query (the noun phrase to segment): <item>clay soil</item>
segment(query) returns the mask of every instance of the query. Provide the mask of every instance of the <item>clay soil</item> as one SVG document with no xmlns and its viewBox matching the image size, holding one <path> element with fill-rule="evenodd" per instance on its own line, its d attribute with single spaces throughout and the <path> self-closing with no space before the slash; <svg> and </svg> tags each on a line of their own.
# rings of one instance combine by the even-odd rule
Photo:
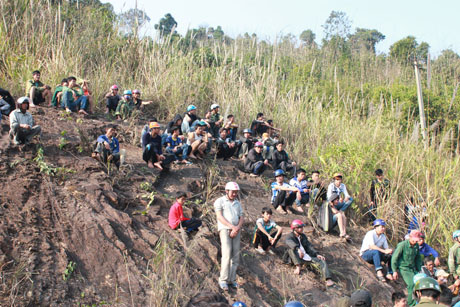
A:
<svg viewBox="0 0 460 307">
<path fill-rule="evenodd" d="M 359 248 L 366 229 L 356 226 L 351 229 L 352 243 L 343 243 L 335 233 L 327 234 L 317 229 L 306 216 L 274 214 L 274 219 L 289 233 L 289 220 L 300 218 L 308 224 L 306 233 L 314 245 L 326 258 L 337 286 L 327 289 L 317 273 L 305 270 L 300 276 L 292 275 L 293 268 L 280 261 L 286 247 L 281 239 L 275 255 L 258 255 L 251 243 L 255 222 L 260 215 L 261 208 L 269 205 L 269 172 L 263 178 L 251 178 L 241 170 L 240 162 L 209 159 L 188 166 L 174 165 L 169 171 L 161 172 L 147 168 L 141 157 L 139 138 L 143 123 L 118 123 L 121 148 L 126 150 L 126 161 L 120 170 L 108 168 L 90 157 L 91 148 L 95 140 L 112 121 L 104 116 L 81 117 L 46 108 L 31 111 L 43 132 L 41 140 L 25 147 L 11 145 L 7 135 L 8 119 L 2 121 L 0 145 L 0 306 L 184 306 L 190 297 L 203 290 L 220 292 L 217 283 L 219 271 L 220 247 L 212 205 L 215 199 L 223 195 L 225 181 L 238 181 L 242 189 L 240 197 L 246 216 L 242 238 L 242 250 L 238 276 L 240 288 L 225 294 L 230 302 L 241 300 L 251 306 L 282 306 L 287 300 L 298 299 L 308 306 L 333 306 L 337 299 L 359 288 L 369 289 L 377 306 L 389 306 L 394 289 L 402 289 L 402 283 L 382 283 L 378 281 L 372 268 L 359 259 Z M 198 233 L 187 237 L 185 242 L 180 232 L 168 229 L 167 216 L 176 191 L 185 191 L 191 196 L 184 213 L 202 218 L 205 223 Z M 43 147 L 43 159 L 37 158 L 39 147 Z"/>
</svg>

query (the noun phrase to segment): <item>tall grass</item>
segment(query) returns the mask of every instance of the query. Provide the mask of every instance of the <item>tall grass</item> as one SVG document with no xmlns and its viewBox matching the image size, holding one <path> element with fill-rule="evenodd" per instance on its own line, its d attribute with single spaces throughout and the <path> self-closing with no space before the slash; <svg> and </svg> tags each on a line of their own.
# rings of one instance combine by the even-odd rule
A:
<svg viewBox="0 0 460 307">
<path fill-rule="evenodd" d="M 139 39 L 120 35 L 107 10 L 91 6 L 75 7 L 65 1 L 60 5 L 52 5 L 50 1 L 0 0 L 0 8 L 3 13 L 0 22 L 0 38 L 4 43 L 0 45 L 0 83 L 18 97 L 24 93 L 25 83 L 33 69 L 41 69 L 43 82 L 55 86 L 63 76 L 76 75 L 90 80 L 97 107 L 103 106 L 103 95 L 114 82 L 123 88 L 140 88 L 145 98 L 153 99 L 168 118 L 183 111 L 188 103 L 195 103 L 202 113 L 214 101 L 218 102 L 226 114 L 233 113 L 241 127 L 247 127 L 257 112 L 264 112 L 268 118 L 272 118 L 288 142 L 288 149 L 293 157 L 309 170 L 321 169 L 325 180 L 336 170 L 345 173 L 345 180 L 356 199 L 354 218 L 359 222 L 369 200 L 369 187 L 375 168 L 383 168 L 392 182 L 391 197 L 377 212 L 392 225 L 395 244 L 405 231 L 403 215 L 406 200 L 411 197 L 422 198 L 428 206 L 428 240 L 445 255 L 450 244 L 450 233 L 459 226 L 455 218 L 460 211 L 459 201 L 460 189 L 455 175 L 459 173 L 458 157 L 455 153 L 458 136 L 458 124 L 456 120 L 460 107 L 456 96 L 451 111 L 446 110 L 453 96 L 459 64 L 457 60 L 433 62 L 433 77 L 430 91 L 425 91 L 429 124 L 441 119 L 441 129 L 431 132 L 429 146 L 426 150 L 413 129 L 418 125 L 414 77 L 412 68 L 395 62 L 383 55 L 376 56 L 370 53 L 363 53 L 340 56 L 334 50 L 299 47 L 293 42 L 288 41 L 272 44 L 251 39 L 237 39 L 229 44 L 210 41 L 198 43 L 193 49 L 181 40 L 164 40 L 157 42 L 148 37 Z"/>
</svg>

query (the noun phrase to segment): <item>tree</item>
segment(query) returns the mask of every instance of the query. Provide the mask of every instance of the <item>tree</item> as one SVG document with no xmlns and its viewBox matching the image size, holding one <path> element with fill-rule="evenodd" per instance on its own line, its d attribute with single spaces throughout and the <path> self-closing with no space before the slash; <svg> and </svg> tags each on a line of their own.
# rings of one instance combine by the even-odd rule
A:
<svg viewBox="0 0 460 307">
<path fill-rule="evenodd" d="M 316 45 L 315 40 L 316 36 L 314 32 L 312 30 L 308 29 L 309 30 L 305 30 L 300 34 L 299 39 L 307 46 L 312 46 Z"/>
<path fill-rule="evenodd" d="M 176 28 L 178 24 L 177 23 L 170 13 L 167 13 L 164 17 L 159 20 L 159 23 L 154 25 L 154 28 L 159 31 L 161 37 L 167 36 L 171 34 L 177 34 L 177 31 L 174 29 Z"/>
<path fill-rule="evenodd" d="M 429 44 L 425 42 L 421 42 L 416 48 L 416 55 L 418 60 L 425 63 L 427 60 L 428 55 L 430 46 L 429 45 Z"/>
<path fill-rule="evenodd" d="M 390 46 L 390 57 L 391 57 L 402 63 L 410 64 L 414 59 L 416 53 L 417 43 L 415 37 L 411 36 L 407 36 L 407 37 L 400 40 L 396 42 Z"/>
<path fill-rule="evenodd" d="M 352 23 L 347 16 L 345 12 L 337 11 L 332 11 L 329 16 L 325 23 L 322 27 L 324 30 L 325 35 L 325 39 L 328 40 L 333 36 L 337 36 L 345 38 L 349 35 Z"/>
<path fill-rule="evenodd" d="M 150 17 L 147 15 L 145 11 L 131 8 L 127 11 L 119 15 L 119 19 L 121 24 L 121 28 L 125 33 L 130 34 L 137 33 L 139 28 L 140 28 L 148 22 L 150 21 Z"/>
<path fill-rule="evenodd" d="M 364 49 L 373 52 L 375 55 L 375 45 L 379 42 L 385 39 L 385 35 L 374 29 L 357 28 L 355 33 L 349 36 L 349 38 L 353 48 L 359 50 Z"/>
</svg>

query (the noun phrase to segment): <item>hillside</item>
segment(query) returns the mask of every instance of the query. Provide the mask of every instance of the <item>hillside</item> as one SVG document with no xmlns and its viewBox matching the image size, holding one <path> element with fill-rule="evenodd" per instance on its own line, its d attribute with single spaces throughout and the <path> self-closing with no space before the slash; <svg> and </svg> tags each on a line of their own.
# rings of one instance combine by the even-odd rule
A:
<svg viewBox="0 0 460 307">
<path fill-rule="evenodd" d="M 258 255 L 250 244 L 254 224 L 262 207 L 269 205 L 269 193 L 265 187 L 271 178 L 255 179 L 240 171 L 236 161 L 215 161 L 211 159 L 189 166 L 175 166 L 168 172 L 160 173 L 148 169 L 141 159 L 141 149 L 133 143 L 138 139 L 142 124 L 119 126 L 121 147 L 127 151 L 126 163 L 120 171 L 112 170 L 109 176 L 106 168 L 90 157 L 89 146 L 108 122 L 100 117 L 81 118 L 46 108 L 31 111 L 44 131 L 41 140 L 43 155 L 41 159 L 36 145 L 21 149 L 8 143 L 6 121 L 2 122 L 0 166 L 0 183 L 2 187 L 0 213 L 1 306 L 12 306 L 183 306 L 191 296 L 202 290 L 219 291 L 217 284 L 219 268 L 219 243 L 212 206 L 213 201 L 223 193 L 223 184 L 229 180 L 236 180 L 242 188 L 241 200 L 247 215 L 243 233 L 241 263 L 238 270 L 238 278 L 241 288 L 228 294 L 230 301 L 241 300 L 252 306 L 281 306 L 285 301 L 296 298 L 309 306 L 332 306 L 335 299 L 360 287 L 368 288 L 381 307 L 389 304 L 393 287 L 378 282 L 372 269 L 359 260 L 358 252 L 365 229 L 353 227 L 350 231 L 355 243 L 349 244 L 341 242 L 337 236 L 315 231 L 309 222 L 308 235 L 314 244 L 326 257 L 338 287 L 327 290 L 312 271 L 295 277 L 290 266 L 284 265 L 278 257 Z M 168 228 L 167 218 L 174 191 L 187 191 L 191 196 L 186 214 L 203 217 L 204 225 L 185 247 L 179 233 Z M 296 216 L 280 216 L 275 213 L 274 218 L 288 233 L 289 221 Z M 275 250 L 278 256 L 284 252 L 284 243 Z"/>
</svg>

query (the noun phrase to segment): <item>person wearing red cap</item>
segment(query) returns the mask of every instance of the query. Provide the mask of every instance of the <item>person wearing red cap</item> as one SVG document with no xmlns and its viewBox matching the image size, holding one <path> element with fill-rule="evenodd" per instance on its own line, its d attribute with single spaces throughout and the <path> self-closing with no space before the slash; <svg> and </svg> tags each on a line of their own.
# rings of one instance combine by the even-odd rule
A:
<svg viewBox="0 0 460 307">
<path fill-rule="evenodd" d="M 304 223 L 300 220 L 297 219 L 292 221 L 291 226 L 292 232 L 286 236 L 285 242 L 288 247 L 287 255 L 285 253 L 284 259 L 288 262 L 294 263 L 296 267 L 293 274 L 300 275 L 302 265 L 305 264 L 315 267 L 314 264 L 321 266 L 321 273 L 323 278 L 326 282 L 326 286 L 331 286 L 335 284 L 331 279 L 331 275 L 324 257 L 316 251 L 303 232 Z"/>
<path fill-rule="evenodd" d="M 391 265 L 394 272 L 393 277 L 394 281 L 398 279 L 398 272 L 400 273 L 407 287 L 408 295 L 408 306 L 415 306 L 416 301 L 413 297 L 413 291 L 414 285 L 413 278 L 415 274 L 421 271 L 422 261 L 418 243 L 422 237 L 422 233 L 417 230 L 412 230 L 409 235 L 408 239 L 403 241 L 398 244 L 393 254 L 391 261 Z"/>
<path fill-rule="evenodd" d="M 244 161 L 244 165 L 245 171 L 249 172 L 251 176 L 255 177 L 261 175 L 264 171 L 269 163 L 267 159 L 264 159 L 262 155 L 263 145 L 261 142 L 256 142 L 255 147 L 250 150 L 247 156 Z"/>
<path fill-rule="evenodd" d="M 112 85 L 110 91 L 105 95 L 106 101 L 106 113 L 109 113 L 110 111 L 115 112 L 117 108 L 118 104 L 118 103 L 122 98 L 119 94 L 118 95 L 119 89 L 117 85 Z"/>
</svg>

